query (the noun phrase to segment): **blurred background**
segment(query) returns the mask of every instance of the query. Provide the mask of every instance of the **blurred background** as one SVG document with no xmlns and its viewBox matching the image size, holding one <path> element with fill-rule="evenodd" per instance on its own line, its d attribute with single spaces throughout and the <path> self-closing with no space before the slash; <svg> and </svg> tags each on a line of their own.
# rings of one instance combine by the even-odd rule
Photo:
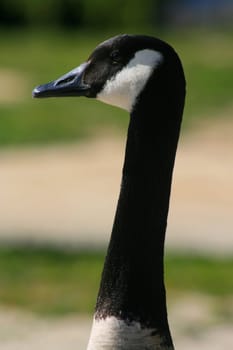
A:
<svg viewBox="0 0 233 350">
<path fill-rule="evenodd" d="M 187 81 L 187 94 L 184 118 L 174 175 L 166 245 L 166 277 L 170 323 L 177 349 L 233 349 L 232 329 L 233 313 L 233 237 L 232 233 L 233 183 L 233 102 L 232 98 L 233 84 L 233 4 L 231 0 L 140 0 L 136 2 L 132 0 L 62 0 L 32 1 L 0 0 L 0 255 L 0 346 L 1 350 L 54 349 L 84 349 L 88 339 L 93 311 L 119 190 L 128 118 L 127 113 L 116 108 L 82 98 L 64 99 L 32 100 L 31 93 L 34 86 L 54 79 L 75 67 L 85 60 L 98 43 L 118 33 L 141 33 L 156 36 L 169 42 L 177 51 L 182 59 Z"/>
</svg>

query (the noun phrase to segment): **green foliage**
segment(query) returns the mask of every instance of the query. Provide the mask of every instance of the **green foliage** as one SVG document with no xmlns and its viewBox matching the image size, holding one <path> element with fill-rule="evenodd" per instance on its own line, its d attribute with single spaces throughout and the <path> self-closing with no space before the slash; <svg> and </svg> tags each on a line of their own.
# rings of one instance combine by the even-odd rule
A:
<svg viewBox="0 0 233 350">
<path fill-rule="evenodd" d="M 88 313 L 93 311 L 103 262 L 103 254 L 77 253 L 58 251 L 51 249 L 31 249 L 1 249 L 0 258 L 0 277 L 1 281 L 0 294 L 1 304 L 13 307 L 21 307 L 38 313 L 47 314 L 65 314 L 73 312 Z"/>
<path fill-rule="evenodd" d="M 153 0 L 138 0 L 137 2 L 130 0 L 113 0 L 109 1 L 101 0 L 49 0 L 45 1 L 35 0 L 23 0 L 19 1 L 15 0 L 1 0 L 0 5 L 0 25 L 11 26 L 21 26 L 30 25 L 31 27 L 40 26 L 45 26 L 80 27 L 92 28 L 98 27 L 105 29 L 110 27 L 133 26 L 148 26 L 148 22 L 152 19 L 151 13 L 153 8 L 155 8 Z"/>
<path fill-rule="evenodd" d="M 121 28 L 136 27 L 143 28 L 141 27 L 146 27 L 151 23 L 149 23 L 152 6 L 152 0 L 138 0 L 137 2 L 132 0 L 110 0 L 112 1 L 99 0 L 95 1 L 91 0 L 85 0 L 83 4 L 84 8 L 84 22 L 87 27 L 90 28 L 96 27 L 101 28 L 105 27 L 110 28 L 119 28 L 121 32 L 123 30 Z"/>
<path fill-rule="evenodd" d="M 233 292 L 233 280 L 231 277 L 233 266 L 233 258 L 226 259 L 206 257 L 205 256 L 187 255 L 177 255 L 169 254 L 166 262 L 167 268 L 167 283 L 168 289 L 179 292 L 182 290 L 196 292 L 200 292 L 217 296 L 230 296 Z"/>
<path fill-rule="evenodd" d="M 82 2 L 78 0 L 52 0 L 42 1 L 38 0 L 30 1 L 25 1 L 25 12 L 27 21 L 30 26 L 48 26 L 79 27 L 82 22 Z"/>
<path fill-rule="evenodd" d="M 53 26 L 56 22 L 58 18 L 59 14 L 58 12 L 59 8 L 60 7 L 56 6 L 56 1 L 54 0 L 40 1 L 41 0 L 26 1 L 24 0 L 24 5 L 27 22 L 27 24 L 35 26 L 40 24 L 41 25 L 52 24 Z"/>
</svg>

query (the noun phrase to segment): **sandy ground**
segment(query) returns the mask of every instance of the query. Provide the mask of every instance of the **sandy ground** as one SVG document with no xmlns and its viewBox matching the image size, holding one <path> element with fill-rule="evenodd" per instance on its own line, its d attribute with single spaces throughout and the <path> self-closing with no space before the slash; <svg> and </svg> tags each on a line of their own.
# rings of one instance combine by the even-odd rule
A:
<svg viewBox="0 0 233 350">
<path fill-rule="evenodd" d="M 125 140 L 120 137 L 113 137 L 109 136 L 96 139 L 88 143 L 53 146 L 46 148 L 0 150 L 0 191 L 1 195 L 0 212 L 0 240 L 13 241 L 49 242 L 59 244 L 74 244 L 78 246 L 89 246 L 106 245 L 108 241 L 118 196 Z M 233 236 L 232 232 L 233 220 L 232 210 L 233 206 L 233 122 L 229 119 L 222 123 L 212 123 L 211 126 L 202 124 L 195 132 L 185 134 L 181 139 L 177 154 L 168 224 L 167 246 L 179 249 L 191 249 L 224 254 L 233 252 Z"/>
</svg>

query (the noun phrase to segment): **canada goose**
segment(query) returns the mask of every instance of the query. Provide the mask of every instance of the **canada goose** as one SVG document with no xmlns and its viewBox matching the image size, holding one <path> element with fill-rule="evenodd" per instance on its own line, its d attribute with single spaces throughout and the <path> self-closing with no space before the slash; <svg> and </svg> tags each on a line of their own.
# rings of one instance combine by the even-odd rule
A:
<svg viewBox="0 0 233 350">
<path fill-rule="evenodd" d="M 171 46 L 156 38 L 139 35 L 119 35 L 101 43 L 90 56 L 86 62 L 60 78 L 47 84 L 38 86 L 33 92 L 33 97 L 87 96 L 126 109 L 130 114 L 130 118 L 120 194 L 110 241 L 102 275 L 88 350 L 151 350 L 174 349 L 167 318 L 163 260 L 165 235 L 173 167 L 183 111 L 185 95 L 185 79 L 180 59 Z"/>
</svg>

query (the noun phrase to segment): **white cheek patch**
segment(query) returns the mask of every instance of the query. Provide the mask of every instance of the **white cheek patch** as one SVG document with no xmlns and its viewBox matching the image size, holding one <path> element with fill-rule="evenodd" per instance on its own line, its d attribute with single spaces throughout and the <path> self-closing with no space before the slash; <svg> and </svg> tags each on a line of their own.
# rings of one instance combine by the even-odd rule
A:
<svg viewBox="0 0 233 350">
<path fill-rule="evenodd" d="M 143 49 L 145 50 L 138 51 L 129 63 L 120 71 L 112 78 L 106 82 L 101 92 L 97 95 L 97 99 L 103 102 L 125 109 L 130 112 L 135 103 L 138 96 L 143 89 L 150 76 L 155 68 L 161 63 L 163 59 L 163 55 L 159 52 L 154 50 L 148 49 Z"/>
</svg>

